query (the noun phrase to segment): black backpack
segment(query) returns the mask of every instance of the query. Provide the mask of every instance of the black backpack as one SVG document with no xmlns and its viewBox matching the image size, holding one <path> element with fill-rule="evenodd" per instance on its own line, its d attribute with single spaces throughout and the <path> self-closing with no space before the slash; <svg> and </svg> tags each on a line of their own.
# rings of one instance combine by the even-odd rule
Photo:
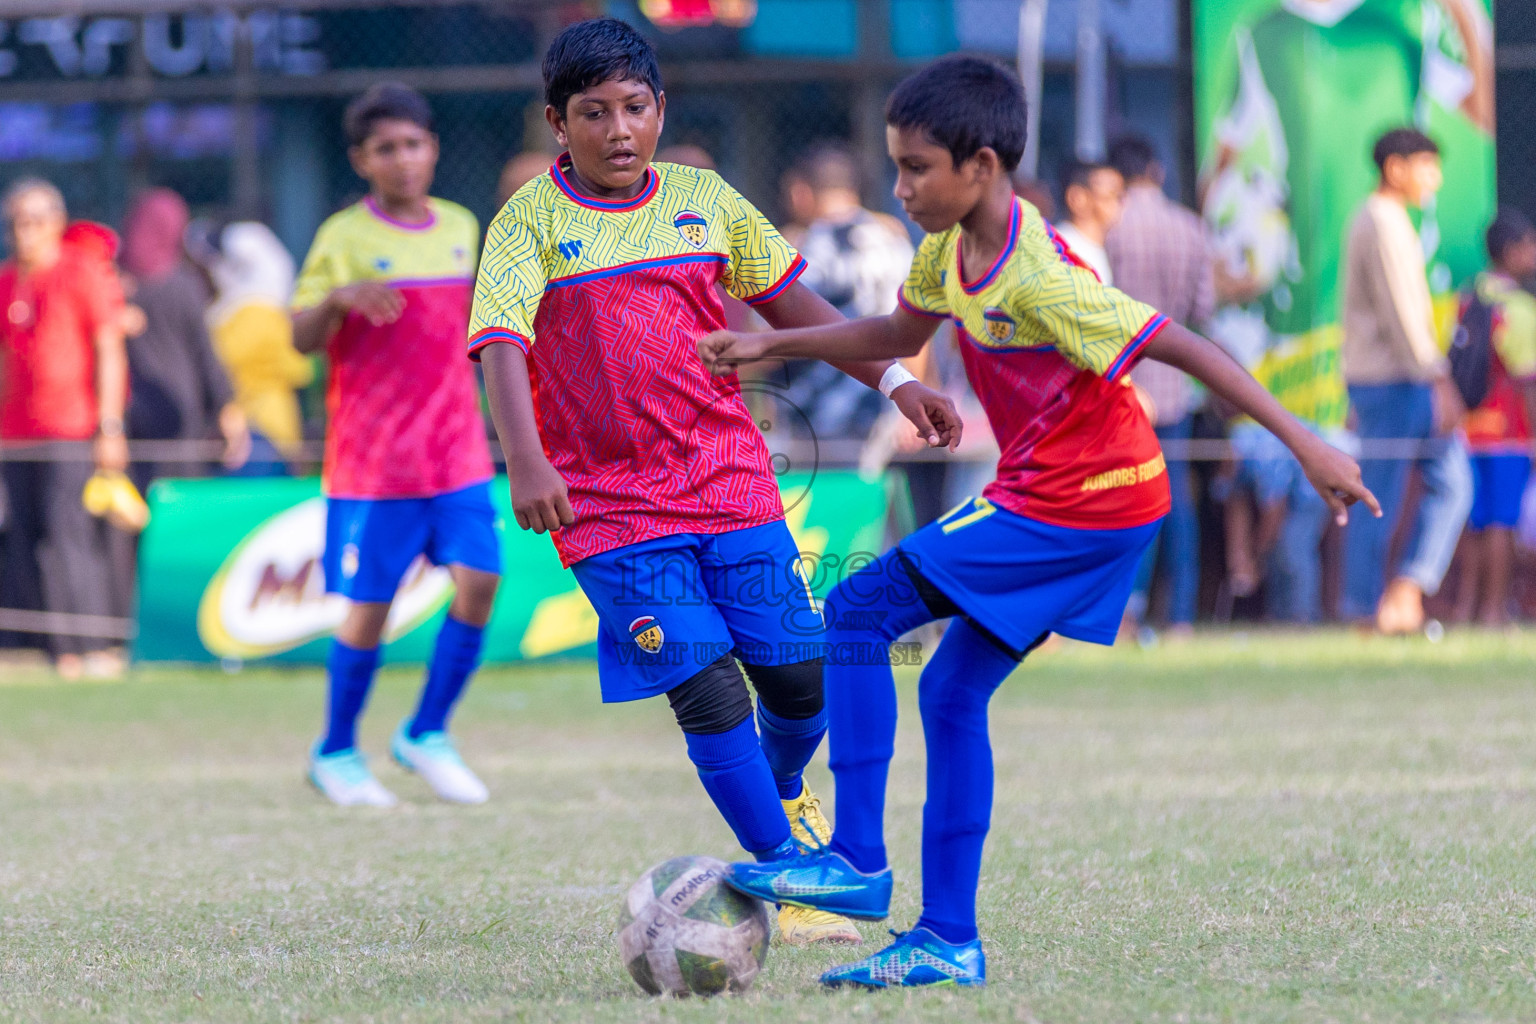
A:
<svg viewBox="0 0 1536 1024">
<path fill-rule="evenodd" d="M 1449 361 L 1451 377 L 1468 409 L 1478 408 L 1488 395 L 1493 355 L 1493 336 L 1495 320 L 1495 308 L 1482 299 L 1474 284 L 1462 296 L 1460 317 L 1449 352 Z"/>
</svg>

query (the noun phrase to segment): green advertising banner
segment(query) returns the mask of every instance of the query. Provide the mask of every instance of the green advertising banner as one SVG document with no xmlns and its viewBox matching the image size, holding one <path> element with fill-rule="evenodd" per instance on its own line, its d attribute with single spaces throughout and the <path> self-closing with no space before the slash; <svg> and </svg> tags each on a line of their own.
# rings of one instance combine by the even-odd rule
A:
<svg viewBox="0 0 1536 1024">
<path fill-rule="evenodd" d="M 321 564 L 326 509 L 317 478 L 172 480 L 158 481 L 150 491 L 151 521 L 140 542 L 138 631 L 133 654 L 139 661 L 318 663 L 325 658 L 325 641 L 345 615 L 345 600 L 325 593 Z M 550 538 L 514 528 L 504 479 L 491 487 L 498 507 L 504 576 L 484 649 L 487 661 L 503 662 L 550 657 L 591 656 L 595 651 L 598 619 L 570 573 L 561 567 Z M 852 556 L 881 551 L 889 503 L 886 483 L 865 481 L 849 471 L 780 476 L 788 524 L 801 550 L 811 589 L 821 597 L 840 579 Z M 386 631 L 386 661 L 425 662 L 453 591 L 447 572 L 419 558 L 401 583 Z"/>
<path fill-rule="evenodd" d="M 1454 289 L 1482 267 L 1482 235 L 1494 210 L 1493 42 L 1489 0 L 1193 0 L 1195 102 L 1202 205 L 1228 276 L 1248 282 L 1254 301 L 1222 310 L 1211 330 L 1297 415 L 1325 429 L 1342 427 L 1348 409 L 1339 364 L 1340 263 L 1349 223 L 1378 180 L 1370 148 L 1390 128 L 1413 125 L 1429 133 L 1442 148 L 1446 187 L 1419 223 L 1445 337 L 1454 311 Z"/>
</svg>

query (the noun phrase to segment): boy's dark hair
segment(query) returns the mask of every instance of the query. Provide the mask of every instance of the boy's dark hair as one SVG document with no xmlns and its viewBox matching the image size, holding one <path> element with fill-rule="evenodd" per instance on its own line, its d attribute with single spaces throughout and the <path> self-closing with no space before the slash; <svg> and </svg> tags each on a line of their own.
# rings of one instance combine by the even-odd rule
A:
<svg viewBox="0 0 1536 1024">
<path fill-rule="evenodd" d="M 609 80 L 634 80 L 644 83 L 658 99 L 661 92 L 661 78 L 656 54 L 650 43 L 630 25 L 615 18 L 599 18 L 580 22 L 566 28 L 557 35 L 546 52 L 542 67 L 547 102 L 564 118 L 570 97 Z"/>
<path fill-rule="evenodd" d="M 901 82 L 889 98 L 886 110 L 886 123 L 895 128 L 920 130 L 928 139 L 948 150 L 956 167 L 983 148 L 993 148 L 1006 172 L 1013 173 L 1021 160 L 1027 141 L 1027 103 L 1021 83 L 1012 72 L 990 61 L 974 57 L 955 56 L 938 59 Z"/>
<path fill-rule="evenodd" d="M 1108 164 L 1116 169 L 1128 183 L 1151 176 L 1154 168 L 1160 164 L 1156 147 L 1150 139 L 1141 134 L 1128 134 L 1117 137 L 1109 146 L 1107 160 Z"/>
<path fill-rule="evenodd" d="M 415 90 L 401 83 L 387 82 L 374 85 L 347 105 L 343 118 L 343 129 L 349 146 L 360 146 L 369 138 L 377 122 L 383 120 L 402 120 L 411 122 L 430 132 L 435 131 L 435 124 L 431 108 L 425 98 Z"/>
<path fill-rule="evenodd" d="M 1536 228 L 1525 214 L 1516 209 L 1508 207 L 1500 207 L 1486 233 L 1486 245 L 1489 256 L 1496 263 L 1501 263 L 1510 247 L 1536 235 Z"/>
<path fill-rule="evenodd" d="M 1373 159 L 1379 171 L 1384 173 L 1386 164 L 1390 157 L 1399 157 L 1408 158 L 1422 153 L 1439 154 L 1440 149 L 1433 139 L 1417 129 L 1404 127 L 1391 130 L 1380 137 L 1373 149 Z"/>
</svg>

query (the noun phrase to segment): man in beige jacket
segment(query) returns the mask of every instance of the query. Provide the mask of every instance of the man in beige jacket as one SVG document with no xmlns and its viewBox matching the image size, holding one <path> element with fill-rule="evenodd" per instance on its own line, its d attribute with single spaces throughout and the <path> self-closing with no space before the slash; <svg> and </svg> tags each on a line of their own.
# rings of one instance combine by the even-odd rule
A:
<svg viewBox="0 0 1536 1024">
<path fill-rule="evenodd" d="M 1416 632 L 1423 625 L 1423 597 L 1437 592 L 1471 508 L 1472 478 L 1466 449 L 1452 432 L 1465 411 L 1449 375 L 1436 332 L 1422 243 L 1407 211 L 1430 200 L 1443 182 L 1437 144 L 1417 130 L 1405 128 L 1386 133 L 1375 146 L 1374 157 L 1381 173 L 1380 184 L 1356 216 L 1349 233 L 1343 268 L 1343 364 L 1356 426 L 1365 447 L 1362 461 L 1365 484 L 1382 500 L 1384 518 L 1352 521 L 1347 534 L 1342 610 L 1346 619 L 1374 618 L 1377 628 L 1386 633 Z M 1402 511 L 1410 470 L 1417 463 L 1425 489 L 1412 537 L 1400 566 L 1387 567 L 1388 546 Z M 1395 440 L 1397 450 L 1381 451 L 1378 444 Z"/>
</svg>

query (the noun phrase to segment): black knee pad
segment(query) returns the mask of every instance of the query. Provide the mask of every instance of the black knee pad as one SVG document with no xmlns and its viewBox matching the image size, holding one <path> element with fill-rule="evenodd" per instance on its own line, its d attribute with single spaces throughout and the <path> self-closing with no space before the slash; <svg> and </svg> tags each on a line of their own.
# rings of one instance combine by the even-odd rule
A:
<svg viewBox="0 0 1536 1024">
<path fill-rule="evenodd" d="M 711 663 L 699 672 L 666 692 L 669 703 L 683 732 L 700 735 L 719 734 L 733 729 L 752 715 L 753 707 L 746 683 L 733 657 L 727 654 Z"/>
<path fill-rule="evenodd" d="M 824 707 L 823 686 L 823 658 L 819 657 L 795 663 L 773 666 L 746 665 L 746 669 L 763 707 L 776 716 L 790 720 L 808 719 L 820 713 Z"/>
</svg>

